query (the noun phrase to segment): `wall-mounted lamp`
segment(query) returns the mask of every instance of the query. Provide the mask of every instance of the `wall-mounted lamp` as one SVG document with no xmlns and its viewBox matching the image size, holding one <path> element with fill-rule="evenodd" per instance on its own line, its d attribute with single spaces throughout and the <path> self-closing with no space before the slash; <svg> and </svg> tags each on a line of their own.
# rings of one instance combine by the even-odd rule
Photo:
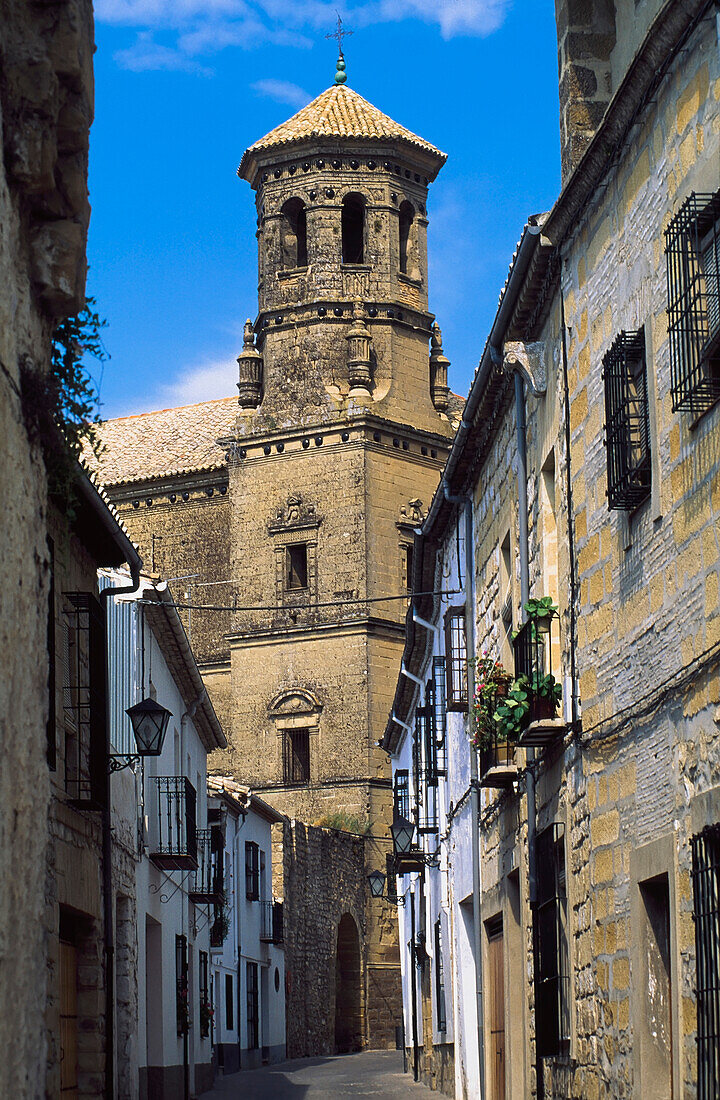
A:
<svg viewBox="0 0 720 1100">
<path fill-rule="evenodd" d="M 134 754 L 110 754 L 109 759 L 109 772 L 115 772 L 129 766 L 148 756 L 160 756 L 169 720 L 172 716 L 171 712 L 151 698 L 147 698 L 125 710 L 131 721 L 138 751 Z"/>
</svg>

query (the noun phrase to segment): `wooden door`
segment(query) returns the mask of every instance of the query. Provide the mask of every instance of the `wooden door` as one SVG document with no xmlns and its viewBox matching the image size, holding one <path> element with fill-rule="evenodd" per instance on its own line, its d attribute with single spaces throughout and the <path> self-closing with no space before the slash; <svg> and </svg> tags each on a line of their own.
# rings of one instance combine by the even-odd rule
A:
<svg viewBox="0 0 720 1100">
<path fill-rule="evenodd" d="M 488 935 L 489 1022 L 490 1038 L 490 1061 L 489 1068 L 491 1100 L 505 1100 L 505 1008 L 504 993 L 503 932 L 501 924 L 499 928 L 494 928 Z"/>
<path fill-rule="evenodd" d="M 60 1073 L 61 1077 L 60 1092 L 63 1100 L 78 1100 L 77 1067 L 77 948 L 71 943 L 60 941 Z"/>
</svg>

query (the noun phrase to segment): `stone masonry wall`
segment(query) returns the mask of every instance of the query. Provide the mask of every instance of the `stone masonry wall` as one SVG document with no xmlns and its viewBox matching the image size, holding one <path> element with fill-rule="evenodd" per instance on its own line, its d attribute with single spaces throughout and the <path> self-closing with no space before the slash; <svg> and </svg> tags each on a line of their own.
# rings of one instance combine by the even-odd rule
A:
<svg viewBox="0 0 720 1100">
<path fill-rule="evenodd" d="M 87 216 L 87 141 L 92 112 L 92 14 L 89 0 L 30 5 L 16 0 L 4 0 L 0 5 L 0 137 L 4 154 L 0 164 L 0 467 L 10 475 L 3 482 L 5 517 L 1 537 L 4 593 L 0 635 L 4 674 L 0 683 L 0 740 L 3 762 L 0 778 L 0 875 L 5 886 L 0 893 L 0 980 L 8 1010 L 0 1017 L 0 1094 L 30 1100 L 44 1095 L 46 1059 L 44 1007 L 49 930 L 45 924 L 48 777 L 46 757 L 47 675 L 45 608 L 48 588 L 44 473 L 38 449 L 29 442 L 23 420 L 21 371 L 25 365 L 46 371 L 49 361 L 49 337 L 53 319 L 80 306 L 84 293 Z"/>
</svg>

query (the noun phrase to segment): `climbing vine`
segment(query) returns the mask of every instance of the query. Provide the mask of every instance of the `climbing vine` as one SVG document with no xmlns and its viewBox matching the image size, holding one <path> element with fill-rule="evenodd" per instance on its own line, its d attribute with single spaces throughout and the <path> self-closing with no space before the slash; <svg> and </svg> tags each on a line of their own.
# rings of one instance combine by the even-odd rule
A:
<svg viewBox="0 0 720 1100">
<path fill-rule="evenodd" d="M 44 372 L 28 361 L 22 369 L 22 391 L 25 420 L 29 435 L 42 447 L 47 473 L 49 494 L 62 510 L 72 510 L 74 495 L 73 488 L 77 474 L 77 461 L 88 446 L 98 458 L 102 450 L 97 427 L 100 422 L 97 391 L 84 364 L 85 357 L 89 355 L 101 364 L 109 358 L 100 333 L 108 324 L 97 312 L 95 299 L 89 298 L 80 312 L 59 322 L 52 335 L 50 371 Z"/>
</svg>

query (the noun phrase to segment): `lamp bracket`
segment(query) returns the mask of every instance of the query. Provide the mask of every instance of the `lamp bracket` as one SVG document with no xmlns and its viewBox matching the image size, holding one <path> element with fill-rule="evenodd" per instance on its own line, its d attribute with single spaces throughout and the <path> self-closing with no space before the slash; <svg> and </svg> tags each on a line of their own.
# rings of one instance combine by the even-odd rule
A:
<svg viewBox="0 0 720 1100">
<path fill-rule="evenodd" d="M 110 754 L 108 758 L 108 771 L 111 774 L 140 762 L 143 757 L 139 754 Z"/>
</svg>

